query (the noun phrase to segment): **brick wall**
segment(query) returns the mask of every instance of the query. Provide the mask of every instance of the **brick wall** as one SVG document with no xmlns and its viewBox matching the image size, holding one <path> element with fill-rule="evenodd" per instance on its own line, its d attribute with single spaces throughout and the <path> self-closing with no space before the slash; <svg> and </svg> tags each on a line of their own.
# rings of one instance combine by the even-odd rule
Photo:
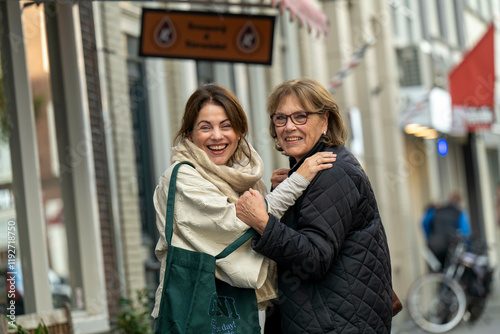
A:
<svg viewBox="0 0 500 334">
<path fill-rule="evenodd" d="M 120 297 L 120 287 L 117 263 L 110 195 L 110 189 L 105 137 L 100 90 L 98 66 L 95 39 L 92 4 L 91 2 L 81 2 L 79 6 L 82 36 L 83 49 L 85 64 L 86 79 L 92 137 L 93 151 L 100 221 L 106 285 L 106 290 L 109 316 L 113 318 L 117 316 L 119 310 L 118 300 Z"/>
<path fill-rule="evenodd" d="M 102 16 L 103 42 L 106 50 L 105 59 L 108 100 L 112 126 L 113 146 L 120 219 L 125 281 L 127 296 L 131 298 L 135 296 L 135 291 L 145 288 L 144 254 L 142 244 L 141 222 L 139 212 L 137 177 L 135 162 L 135 154 L 128 88 L 128 78 L 127 74 L 125 38 L 120 29 L 120 6 L 115 2 L 100 2 Z"/>
</svg>

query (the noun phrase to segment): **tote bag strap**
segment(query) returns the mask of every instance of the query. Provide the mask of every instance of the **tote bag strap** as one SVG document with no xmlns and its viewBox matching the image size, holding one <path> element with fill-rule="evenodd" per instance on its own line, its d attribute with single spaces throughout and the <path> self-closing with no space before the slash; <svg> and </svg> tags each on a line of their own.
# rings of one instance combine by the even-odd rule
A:
<svg viewBox="0 0 500 334">
<path fill-rule="evenodd" d="M 187 161 L 183 161 L 174 166 L 171 176 L 169 185 L 167 205 L 166 211 L 165 234 L 166 240 L 169 246 L 171 245 L 171 241 L 173 232 L 174 210 L 175 202 L 175 197 L 176 183 L 178 171 L 181 165 L 186 164 L 194 168 L 196 167 L 191 163 Z"/>
<path fill-rule="evenodd" d="M 178 171 L 181 165 L 185 164 L 189 165 L 194 168 L 196 167 L 191 163 L 187 161 L 183 161 L 175 165 L 172 172 L 169 185 L 167 205 L 166 213 L 165 234 L 168 245 L 170 246 L 172 237 L 174 216 L 175 198 L 176 183 Z M 215 256 L 216 259 L 220 259 L 226 257 L 242 245 L 251 238 L 252 238 L 255 232 L 252 228 L 251 228 L 242 235 L 232 243 L 223 250 L 222 252 Z"/>
<path fill-rule="evenodd" d="M 215 256 L 216 259 L 220 259 L 226 257 L 254 236 L 255 232 L 255 230 L 251 228 L 250 228 L 242 235 L 231 244 L 226 247 L 222 252 Z"/>
</svg>

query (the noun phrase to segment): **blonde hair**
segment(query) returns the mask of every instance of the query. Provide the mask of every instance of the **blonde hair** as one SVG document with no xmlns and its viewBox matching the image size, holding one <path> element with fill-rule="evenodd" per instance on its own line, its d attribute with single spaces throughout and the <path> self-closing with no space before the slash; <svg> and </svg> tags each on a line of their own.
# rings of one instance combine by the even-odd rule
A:
<svg viewBox="0 0 500 334">
<path fill-rule="evenodd" d="M 305 79 L 295 79 L 286 81 L 274 88 L 268 99 L 267 106 L 267 112 L 271 118 L 280 107 L 287 96 L 294 96 L 305 110 L 315 112 L 323 113 L 328 113 L 328 127 L 326 134 L 322 135 L 321 140 L 328 146 L 344 145 L 348 134 L 347 129 L 340 114 L 338 105 L 326 88 L 314 79 L 303 78 Z M 278 145 L 276 128 L 271 120 L 269 128 L 271 137 L 275 140 L 275 147 L 279 152 L 284 150 Z"/>
</svg>

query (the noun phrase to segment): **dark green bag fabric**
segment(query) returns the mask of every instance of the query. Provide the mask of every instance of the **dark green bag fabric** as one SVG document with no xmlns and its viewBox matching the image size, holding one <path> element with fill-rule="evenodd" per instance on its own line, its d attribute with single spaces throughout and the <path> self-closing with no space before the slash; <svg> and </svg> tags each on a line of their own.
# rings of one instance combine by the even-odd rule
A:
<svg viewBox="0 0 500 334">
<path fill-rule="evenodd" d="M 259 334 L 260 330 L 255 290 L 238 288 L 233 287 L 215 278 L 215 261 L 230 254 L 253 236 L 255 230 L 251 229 L 241 236 L 215 257 L 205 253 L 187 250 L 172 246 L 171 241 L 172 237 L 176 182 L 178 170 L 181 165 L 187 164 L 194 168 L 190 162 L 180 162 L 174 167 L 170 180 L 166 213 L 165 234 L 168 245 L 165 274 L 163 284 L 163 289 L 156 326 L 155 334 L 176 333 L 189 334 L 187 333 L 200 334 L 210 333 L 217 334 Z"/>
</svg>

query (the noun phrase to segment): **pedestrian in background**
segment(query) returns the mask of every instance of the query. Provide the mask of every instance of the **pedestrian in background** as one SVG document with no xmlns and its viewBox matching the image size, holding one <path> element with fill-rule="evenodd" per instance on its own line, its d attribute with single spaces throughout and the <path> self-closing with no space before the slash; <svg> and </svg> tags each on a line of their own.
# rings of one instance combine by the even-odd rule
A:
<svg viewBox="0 0 500 334">
<path fill-rule="evenodd" d="M 450 243 L 453 237 L 459 233 L 468 239 L 470 236 L 470 226 L 467 215 L 461 208 L 462 197 L 459 190 L 454 190 L 448 196 L 447 203 L 440 206 L 432 206 L 428 208 L 422 221 L 422 225 L 426 238 L 428 247 L 434 254 L 440 263 L 442 268 L 444 268 Z"/>
</svg>

